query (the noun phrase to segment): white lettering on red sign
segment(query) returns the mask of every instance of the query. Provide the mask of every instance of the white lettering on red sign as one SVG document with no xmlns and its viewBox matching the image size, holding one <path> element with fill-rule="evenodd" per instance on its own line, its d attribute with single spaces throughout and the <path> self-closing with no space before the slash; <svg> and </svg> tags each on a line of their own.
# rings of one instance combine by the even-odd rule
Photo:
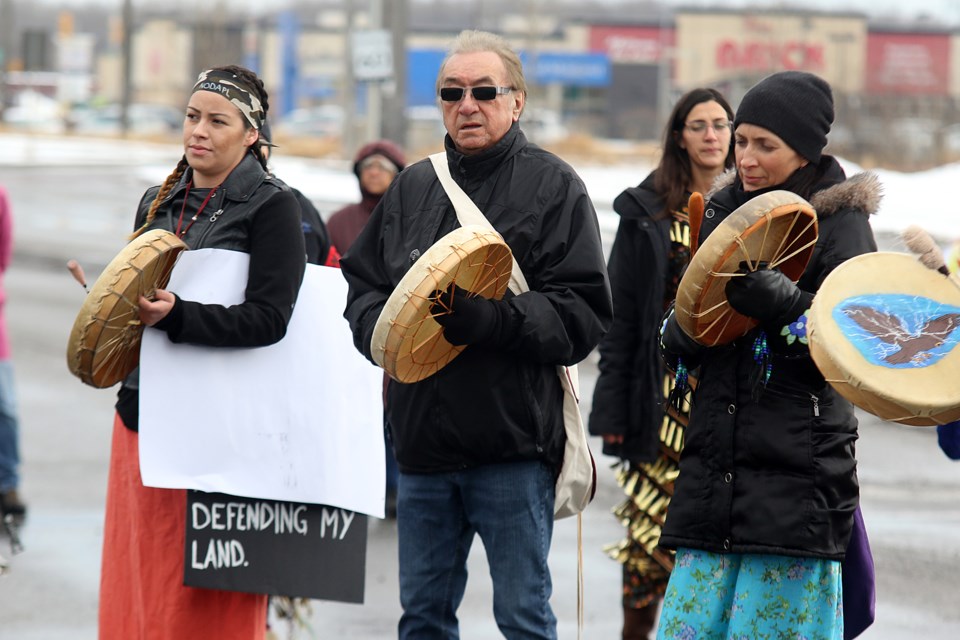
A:
<svg viewBox="0 0 960 640">
<path fill-rule="evenodd" d="M 718 43 L 716 50 L 716 66 L 720 69 L 762 71 L 774 69 L 795 70 L 823 70 L 825 66 L 823 46 L 795 41 L 789 41 L 781 43 L 763 42 L 736 42 L 729 39 Z"/>
</svg>

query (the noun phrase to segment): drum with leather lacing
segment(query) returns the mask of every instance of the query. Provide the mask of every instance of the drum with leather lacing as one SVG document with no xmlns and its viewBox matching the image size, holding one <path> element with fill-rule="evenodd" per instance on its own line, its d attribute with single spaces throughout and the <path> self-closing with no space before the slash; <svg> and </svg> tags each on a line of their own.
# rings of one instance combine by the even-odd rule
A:
<svg viewBox="0 0 960 640">
<path fill-rule="evenodd" d="M 166 286 L 178 256 L 187 246 L 174 234 L 159 228 L 142 234 L 133 240 L 109 263 L 90 290 L 77 316 L 69 337 L 66 356 L 69 370 L 83 382 L 97 388 L 109 387 L 124 379 L 139 363 L 140 342 L 144 326 L 139 320 L 139 296 L 152 297 L 154 291 Z"/>
<path fill-rule="evenodd" d="M 480 225 L 468 225 L 454 230 L 443 237 L 422 254 L 397 285 L 385 305 L 377 321 L 371 340 L 371 350 L 374 361 L 394 380 L 405 383 L 417 382 L 434 374 L 455 358 L 466 347 L 452 345 L 443 336 L 443 327 L 437 323 L 431 310 L 437 291 L 443 291 L 452 283 L 471 294 L 490 299 L 502 299 L 509 283 L 513 259 L 511 251 L 499 234 Z"/>
</svg>

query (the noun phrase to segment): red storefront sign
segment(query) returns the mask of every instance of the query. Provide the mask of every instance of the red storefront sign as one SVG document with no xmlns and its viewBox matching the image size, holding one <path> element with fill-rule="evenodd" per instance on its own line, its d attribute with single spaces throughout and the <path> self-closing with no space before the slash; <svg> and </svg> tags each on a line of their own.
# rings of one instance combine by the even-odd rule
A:
<svg viewBox="0 0 960 640">
<path fill-rule="evenodd" d="M 729 39 L 718 42 L 716 49 L 716 65 L 718 69 L 729 71 L 805 70 L 810 71 L 822 71 L 825 67 L 823 46 L 819 44 L 806 43 L 798 41 L 775 42 L 770 40 L 758 41 L 753 40 L 737 41 Z"/>
<path fill-rule="evenodd" d="M 945 95 L 949 93 L 950 43 L 948 34 L 870 33 L 867 39 L 867 92 L 874 94 L 892 94 Z"/>
</svg>

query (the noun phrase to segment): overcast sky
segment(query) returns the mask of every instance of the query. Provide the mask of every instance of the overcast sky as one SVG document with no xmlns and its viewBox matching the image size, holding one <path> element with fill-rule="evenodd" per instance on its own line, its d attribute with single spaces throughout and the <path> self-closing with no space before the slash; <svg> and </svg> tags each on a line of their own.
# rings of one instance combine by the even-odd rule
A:
<svg viewBox="0 0 960 640">
<path fill-rule="evenodd" d="M 812 9 L 861 11 L 870 15 L 890 15 L 907 17 L 923 14 L 949 22 L 960 21 L 960 3 L 955 0 L 797 0 L 790 1 L 776 0 L 725 0 L 721 3 L 716 0 L 664 0 L 672 5 L 683 6 L 736 6 L 740 7 L 751 6 L 774 7 L 779 6 L 804 7 Z"/>
<path fill-rule="evenodd" d="M 807 8 L 817 10 L 829 10 L 862 11 L 868 15 L 907 18 L 925 15 L 945 24 L 960 24 L 960 1 L 956 0 L 660 0 L 675 6 L 714 7 L 768 7 L 785 6 L 793 8 Z M 207 7 L 228 6 L 247 9 L 258 14 L 279 10 L 293 3 L 283 0 L 212 0 Z M 47 5 L 81 7 L 85 5 L 122 6 L 124 0 L 40 0 Z M 166 0 L 167 5 L 194 6 L 194 0 Z M 518 6 L 528 2 L 535 2 L 542 7 L 547 5 L 553 0 L 517 0 Z M 624 0 L 595 0 L 612 4 L 624 3 Z M 145 5 L 149 0 L 133 0 L 135 6 Z M 466 4 L 472 4 L 483 0 L 458 0 Z M 354 0 L 356 6 L 363 6 L 365 0 Z"/>
</svg>

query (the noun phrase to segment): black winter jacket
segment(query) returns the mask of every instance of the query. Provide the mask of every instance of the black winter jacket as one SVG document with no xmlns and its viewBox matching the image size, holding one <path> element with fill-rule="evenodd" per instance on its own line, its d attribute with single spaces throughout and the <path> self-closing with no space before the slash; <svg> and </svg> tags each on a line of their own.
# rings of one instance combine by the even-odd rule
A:
<svg viewBox="0 0 960 640">
<path fill-rule="evenodd" d="M 528 142 L 515 123 L 507 135 L 490 150 L 468 157 L 456 151 L 447 135 L 445 148 L 452 175 L 508 243 L 531 289 L 518 296 L 506 293 L 516 332 L 503 349 L 472 344 L 435 375 L 413 384 L 389 384 L 387 413 L 399 466 L 406 473 L 438 472 L 519 460 L 541 460 L 558 467 L 565 441 L 562 412 L 562 393 L 555 366 L 577 363 L 589 354 L 611 323 L 612 304 L 595 211 L 581 180 L 571 168 L 555 156 Z M 460 226 L 454 210 L 428 159 L 407 167 L 385 193 L 369 221 L 340 263 L 350 288 L 344 316 L 350 321 L 356 347 L 369 359 L 372 331 L 389 295 L 417 257 L 448 232 Z"/>
<path fill-rule="evenodd" d="M 664 369 L 658 350 L 658 328 L 662 316 L 670 246 L 671 215 L 657 218 L 663 207 L 663 200 L 654 190 L 654 173 L 650 173 L 639 186 L 625 190 L 614 200 L 614 209 L 621 218 L 608 262 L 608 267 L 614 302 L 614 322 L 599 346 L 599 376 L 595 387 L 589 423 L 590 433 L 594 435 L 623 435 L 623 444 L 604 443 L 603 450 L 605 454 L 636 462 L 650 462 L 655 458 L 658 447 L 658 433 L 663 417 L 663 381 Z"/>
<path fill-rule="evenodd" d="M 810 357 L 805 342 L 779 335 L 780 327 L 765 327 L 773 356 L 772 375 L 759 400 L 753 400 L 751 378 L 756 371 L 751 349 L 759 328 L 734 343 L 704 350 L 675 491 L 660 542 L 669 548 L 684 547 L 718 552 L 753 553 L 843 559 L 859 497 L 855 455 L 857 424 L 852 405 L 826 384 Z M 821 164 L 826 172 L 809 200 L 818 213 L 819 235 L 812 257 L 798 284 L 808 304 L 826 276 L 844 260 L 877 249 L 867 217 L 879 207 L 880 186 L 874 175 L 863 173 L 846 180 L 835 159 L 825 156 Z M 760 193 L 746 194 L 734 184 L 712 195 L 706 207 L 701 240 L 744 201 Z"/>
<path fill-rule="evenodd" d="M 229 307 L 177 299 L 172 310 L 155 328 L 165 331 L 172 342 L 210 346 L 255 347 L 273 344 L 283 338 L 297 298 L 305 269 L 304 235 L 302 231 L 299 206 L 292 192 L 284 185 L 268 176 L 254 156 L 248 153 L 211 198 L 201 215 L 182 237 L 190 249 L 209 248 L 229 249 L 250 254 L 249 274 L 243 303 Z M 188 169 L 160 207 L 149 229 L 176 230 L 192 169 Z M 138 369 L 122 382 L 117 407 L 125 424 L 136 431 L 138 421 Z M 138 207 L 135 229 L 141 226 L 160 187 L 154 186 L 145 192 Z M 191 188 L 183 224 L 185 228 L 208 190 Z"/>
</svg>

